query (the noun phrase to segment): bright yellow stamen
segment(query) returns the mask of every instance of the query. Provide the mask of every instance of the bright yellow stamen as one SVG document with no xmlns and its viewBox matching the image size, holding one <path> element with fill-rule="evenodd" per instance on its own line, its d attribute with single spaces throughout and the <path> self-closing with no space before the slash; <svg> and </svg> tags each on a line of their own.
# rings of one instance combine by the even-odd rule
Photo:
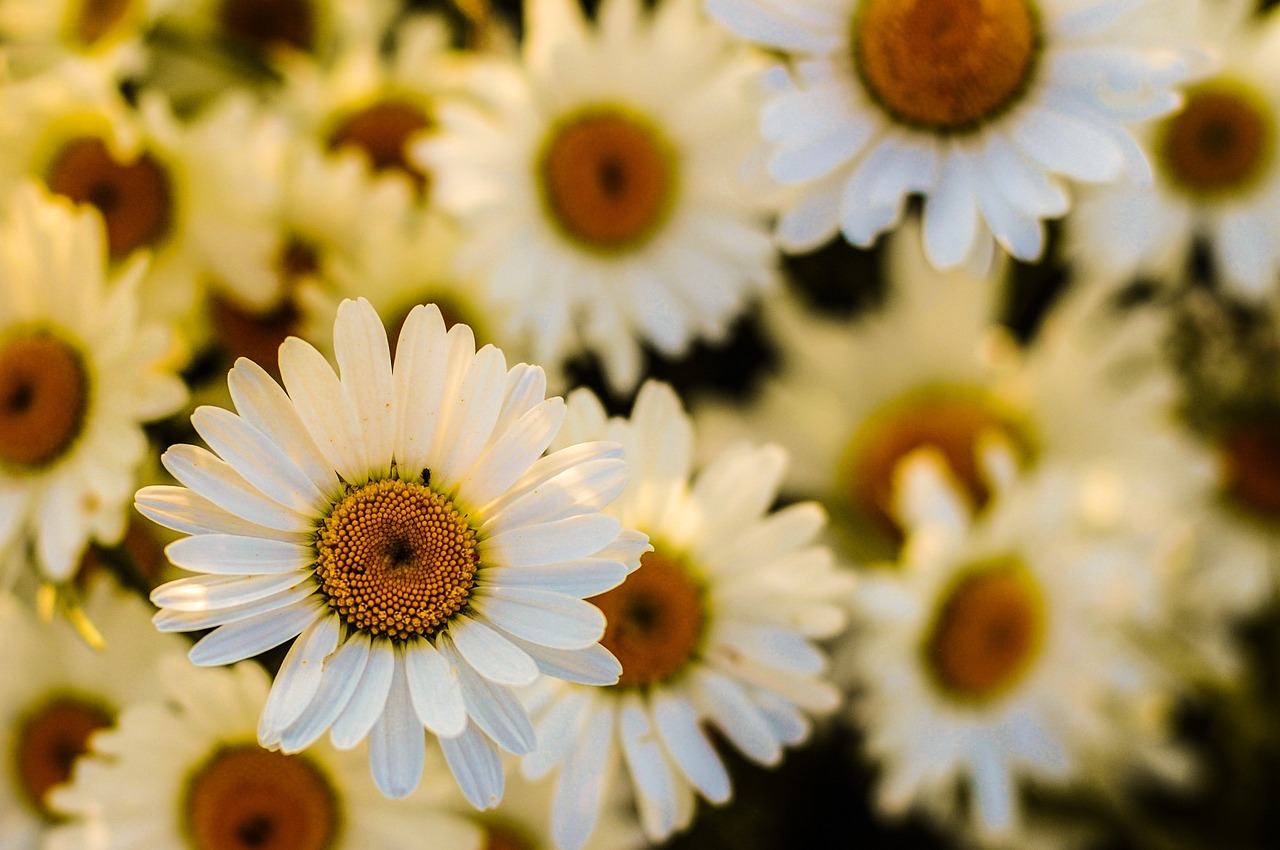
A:
<svg viewBox="0 0 1280 850">
<path fill-rule="evenodd" d="M 589 600 L 605 614 L 608 625 L 600 643 L 618 659 L 623 669 L 618 684 L 622 686 L 644 686 L 663 682 L 678 674 L 695 656 L 704 630 L 705 616 L 703 592 L 680 561 L 660 552 L 651 551 L 642 555 L 640 568 L 627 577 L 623 584 Z"/>
<path fill-rule="evenodd" d="M 898 122 L 941 132 L 959 132 L 972 129 L 1008 109 L 1021 98 L 1033 75 L 1039 50 L 1039 23 L 1029 0 L 862 0 L 852 22 L 855 67 L 871 97 Z"/>
<path fill-rule="evenodd" d="M 424 485 L 389 478 L 352 489 L 334 508 L 318 532 L 316 573 L 331 606 L 355 628 L 374 634 L 403 639 L 435 633 L 468 603 L 478 559 L 474 529 L 451 502 Z"/>
</svg>

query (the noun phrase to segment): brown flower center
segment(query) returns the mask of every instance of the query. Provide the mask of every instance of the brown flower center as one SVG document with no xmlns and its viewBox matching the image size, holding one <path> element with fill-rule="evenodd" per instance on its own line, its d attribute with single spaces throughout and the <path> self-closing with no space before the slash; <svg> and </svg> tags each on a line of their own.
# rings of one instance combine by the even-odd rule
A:
<svg viewBox="0 0 1280 850">
<path fill-rule="evenodd" d="M 66 143 L 54 158 L 47 174 L 47 184 L 51 190 L 76 202 L 89 204 L 100 210 L 105 223 L 109 253 L 112 260 L 122 259 L 138 248 L 157 246 L 169 232 L 174 214 L 170 181 L 165 169 L 146 152 L 129 162 L 119 162 L 101 138 L 81 137 Z"/>
<path fill-rule="evenodd" d="M 871 97 L 898 123 L 944 132 L 970 130 L 1011 107 L 1025 91 L 1034 72 L 1039 50 L 1039 23 L 1029 0 L 863 0 L 854 17 L 852 39 L 855 68 Z"/>
<path fill-rule="evenodd" d="M 640 568 L 630 574 L 622 584 L 589 600 L 605 614 L 607 625 L 600 643 L 618 659 L 623 669 L 618 684 L 622 686 L 645 686 L 666 681 L 681 671 L 695 656 L 704 628 L 705 616 L 703 592 L 679 560 L 660 552 L 652 551 L 642 555 Z"/>
<path fill-rule="evenodd" d="M 997 696 L 1016 683 L 1030 667 L 1042 644 L 1044 631 L 1044 607 L 1039 588 L 1025 567 L 1015 558 L 1005 562 L 984 565 L 947 590 L 924 645 L 927 664 L 941 686 L 947 691 L 965 700 L 983 700 Z"/>
<path fill-rule="evenodd" d="M 338 799 L 329 781 L 308 759 L 265 750 L 251 744 L 219 750 L 191 779 L 186 790 L 185 809 L 187 828 L 195 850 L 327 850 L 335 845 L 340 823 Z"/>
<path fill-rule="evenodd" d="M 19 730 L 14 753 L 19 784 L 27 801 L 47 820 L 56 820 L 58 815 L 47 806 L 46 795 L 51 789 L 69 781 L 75 761 L 88 750 L 88 739 L 94 732 L 111 726 L 114 721 L 112 714 L 99 705 L 73 698 L 58 698 L 42 707 L 26 719 Z"/>
<path fill-rule="evenodd" d="M 538 850 L 538 843 L 532 839 L 525 831 L 512 824 L 502 824 L 486 823 L 484 827 L 485 831 L 485 842 L 481 850 Z"/>
<path fill-rule="evenodd" d="M 124 20 L 132 5 L 132 0 L 81 0 L 71 19 L 71 33 L 73 38 L 86 47 L 92 46 L 109 33 Z"/>
<path fill-rule="evenodd" d="M 632 248 L 647 241 L 663 223 L 672 206 L 676 189 L 675 156 L 671 146 L 654 127 L 616 109 L 589 110 L 553 127 L 539 160 L 538 177 L 543 200 L 556 225 L 565 235 L 588 249 L 607 253 Z"/>
<path fill-rule="evenodd" d="M 218 10 L 218 22 L 225 35 L 231 39 L 255 50 L 264 51 L 287 45 L 308 52 L 315 46 L 315 5 L 309 0 L 222 0 Z"/>
<path fill-rule="evenodd" d="M 1220 477 L 1224 491 L 1236 506 L 1260 518 L 1280 521 L 1280 419 L 1258 419 L 1237 424 L 1222 437 L 1219 444 Z"/>
<path fill-rule="evenodd" d="M 425 191 L 430 176 L 407 158 L 407 147 L 414 135 L 431 127 L 431 121 L 423 110 L 413 104 L 397 101 L 379 101 L 355 112 L 341 121 L 331 134 L 328 141 L 330 149 L 354 148 L 363 151 L 375 171 L 395 171 L 408 175 L 419 191 Z"/>
<path fill-rule="evenodd" d="M 55 461 L 67 451 L 82 431 L 88 407 L 90 386 L 89 378 L 82 357 L 73 347 L 49 334 L 38 332 L 12 339 L 0 348 L 0 463 L 22 469 L 37 469 Z"/>
<path fill-rule="evenodd" d="M 866 518 L 898 540 L 902 534 L 893 512 L 896 470 L 908 454 L 925 446 L 938 450 L 976 508 L 986 505 L 991 493 L 980 465 L 979 442 L 986 434 L 1002 437 L 1024 462 L 1031 460 L 1033 446 L 1030 436 L 1015 416 L 982 390 L 956 386 L 930 386 L 908 394 L 884 407 L 862 424 L 850 445 L 843 465 L 847 497 L 859 516 Z"/>
<path fill-rule="evenodd" d="M 1204 83 L 1188 90 L 1183 108 L 1162 123 L 1156 147 L 1159 163 L 1173 184 L 1194 197 L 1213 197 L 1248 188 L 1258 181 L 1272 161 L 1275 151 L 1275 128 L 1273 115 L 1264 98 L 1248 87 L 1219 80 Z"/>
<path fill-rule="evenodd" d="M 421 484 L 388 478 L 351 489 L 327 517 L 319 530 L 316 572 L 330 605 L 355 628 L 400 639 L 434 634 L 467 604 L 479 557 L 474 532 L 463 515 L 447 499 Z"/>
<path fill-rule="evenodd" d="M 252 311 L 226 295 L 215 293 L 210 298 L 211 317 L 218 338 L 224 350 L 233 358 L 243 356 L 263 366 L 274 374 L 277 368 L 279 347 L 287 337 L 298 333 L 302 315 L 295 298 L 302 281 L 321 272 L 321 261 L 317 249 L 301 238 L 295 237 L 286 241 L 275 263 L 282 282 L 282 296 L 277 306 L 265 312 Z"/>
</svg>

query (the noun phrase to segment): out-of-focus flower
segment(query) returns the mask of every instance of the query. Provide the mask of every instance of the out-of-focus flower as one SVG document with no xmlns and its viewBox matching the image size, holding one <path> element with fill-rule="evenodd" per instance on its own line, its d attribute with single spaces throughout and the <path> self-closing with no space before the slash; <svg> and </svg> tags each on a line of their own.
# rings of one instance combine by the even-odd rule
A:
<svg viewBox="0 0 1280 850">
<path fill-rule="evenodd" d="M 51 795 L 54 811 L 76 820 L 51 832 L 44 850 L 122 850 L 137 847 L 212 850 L 252 847 L 279 847 L 294 850 L 417 850 L 427 835 L 438 846 L 459 850 L 481 850 L 482 830 L 442 805 L 447 796 L 437 784 L 403 801 L 386 800 L 363 770 L 364 748 L 342 751 L 321 742 L 300 756 L 263 749 L 254 738 L 258 716 L 268 696 L 269 678 L 259 665 L 245 662 L 223 671 L 193 668 L 178 654 L 158 662 L 162 688 L 136 695 L 120 715 L 117 728 L 94 736 L 91 755 L 77 763 L 72 782 Z M 432 770 L 443 773 L 444 766 L 435 761 Z"/>
<path fill-rule="evenodd" d="M 590 836 L 619 760 L 626 763 L 646 834 L 658 841 L 692 822 L 696 793 L 721 804 L 731 795 L 728 773 L 700 725 L 706 722 L 752 760 L 771 766 L 781 760 L 783 747 L 803 742 L 811 730 L 806 713 L 834 710 L 840 697 L 823 678 L 827 659 L 809 640 L 833 636 L 845 625 L 841 599 L 852 587 L 851 577 L 836 570 L 830 549 L 813 543 L 826 518 L 816 503 L 801 503 L 770 514 L 787 458 L 777 446 L 733 445 L 692 477 L 693 426 L 670 387 L 650 382 L 641 389 L 631 418 L 607 420 L 599 401 L 586 390 L 573 393 L 563 441 L 608 438 L 623 444 L 632 473 L 628 487 L 608 510 L 628 526 L 647 532 L 656 547 L 621 585 L 591 598 L 605 613 L 609 623 L 602 644 L 620 660 L 623 672 L 615 687 L 594 689 L 571 687 L 536 695 L 538 749 L 523 759 L 525 776 L 537 778 L 559 768 L 552 814 L 553 832 L 559 850 L 578 850 Z"/>
<path fill-rule="evenodd" d="M 1097 183 L 1150 174 L 1146 157 L 1126 127 L 1134 121 L 1168 112 L 1179 102 L 1170 87 L 1187 75 L 1187 62 L 1171 50 L 1155 50 L 1141 31 L 1159 11 L 1162 0 L 1108 0 L 1086 4 L 1070 0 L 824 0 L 798 5 L 782 0 L 707 0 L 710 13 L 734 33 L 793 55 L 792 67 L 775 75 L 778 89 L 762 112 L 760 131 L 775 148 L 767 167 L 776 180 L 803 190 L 778 223 L 777 237 L 785 250 L 808 250 L 842 231 L 850 243 L 866 246 L 900 221 L 908 194 L 925 195 L 925 245 L 930 262 L 941 269 L 990 255 L 992 238 L 1018 258 L 1036 260 L 1044 249 L 1044 219 L 1063 215 L 1071 205 L 1062 178 Z"/>
<path fill-rule="evenodd" d="M 1141 136 L 1156 166 L 1153 184 L 1120 183 L 1088 190 L 1067 222 L 1071 257 L 1086 272 L 1122 280 L 1140 274 L 1175 284 L 1184 279 L 1195 238 L 1206 239 L 1225 284 L 1256 297 L 1270 292 L 1280 266 L 1280 158 L 1277 154 L 1277 129 L 1280 124 L 1280 16 L 1270 15 L 1264 22 L 1250 16 L 1251 2 L 1198 3 L 1199 13 L 1191 19 L 1195 34 L 1214 46 L 1222 62 L 1213 74 L 1188 87 L 1181 110 L 1148 126 Z"/>
<path fill-rule="evenodd" d="M 470 812 L 473 819 L 486 834 L 486 850 L 557 850 L 548 814 L 553 804 L 554 782 L 547 780 L 534 782 L 524 779 L 517 770 L 509 779 L 502 804 L 497 810 L 481 813 Z M 616 794 L 602 806 L 597 826 L 582 850 L 639 850 L 649 846 L 638 824 L 630 800 Z"/>
<path fill-rule="evenodd" d="M 555 362 L 583 347 L 600 355 L 610 384 L 620 391 L 631 391 L 642 376 L 642 342 L 669 356 L 683 353 L 694 339 L 721 339 L 748 299 L 772 282 L 773 253 L 758 203 L 737 178 L 750 150 L 751 80 L 759 64 L 731 46 L 700 14 L 692 0 L 669 0 L 649 15 L 637 0 L 605 0 L 594 29 L 571 0 L 535 0 L 526 6 L 527 31 L 522 67 L 495 64 L 474 70 L 474 92 L 490 109 L 459 103 L 440 105 L 441 133 L 420 143 L 415 152 L 436 177 L 434 201 L 461 220 L 467 235 L 459 260 L 462 272 L 484 282 L 512 311 L 512 332 L 532 334 L 540 362 Z"/>
<path fill-rule="evenodd" d="M 60 817 L 49 801 L 49 791 L 70 779 L 73 763 L 87 750 L 90 735 L 114 724 L 117 713 L 128 703 L 155 693 L 161 685 L 155 663 L 163 654 L 181 650 L 181 639 L 156 633 L 150 624 L 148 606 L 99 575 L 87 594 L 85 609 L 105 640 L 106 652 L 90 649 L 66 621 L 40 624 L 21 603 L 0 593 L 0 629 L 6 649 L 0 660 L 5 685 L 0 691 L 0 761 L 6 768 L 0 775 L 0 845 L 7 850 L 37 850 L 42 836 Z"/>
<path fill-rule="evenodd" d="M 898 569 L 868 576 L 857 596 L 861 627 L 851 645 L 860 695 L 855 706 L 856 718 L 865 726 L 867 751 L 883 766 L 877 797 L 886 812 L 901 813 L 912 807 L 958 811 L 960 795 L 969 794 L 968 825 L 978 833 L 1007 838 L 1017 834 L 1022 816 L 1021 785 L 1025 780 L 1056 788 L 1093 781 L 1115 782 L 1144 770 L 1181 781 L 1190 764 L 1172 744 L 1165 679 L 1152 661 L 1132 640 L 1135 588 L 1145 585 L 1159 555 L 1145 534 L 1130 529 L 1098 530 L 1081 509 L 1079 482 L 1065 468 L 1044 469 L 1000 493 L 988 514 L 973 522 L 939 455 L 926 448 L 910 458 L 902 470 L 909 535 Z"/>
<path fill-rule="evenodd" d="M 508 371 L 502 351 L 488 346 L 476 353 L 472 331 L 462 324 L 447 332 L 438 308 L 418 307 L 404 323 L 393 368 L 383 324 L 367 301 L 346 301 L 339 309 L 333 337 L 340 378 L 313 346 L 291 337 L 279 349 L 284 390 L 251 361 L 240 360 L 227 378 L 238 413 L 202 407 L 191 418 L 198 433 L 218 454 L 192 446 L 172 446 L 162 460 L 184 487 L 146 487 L 137 494 L 138 509 L 161 525 L 194 535 L 171 544 L 165 552 L 176 565 L 204 574 L 171 582 L 153 591 L 159 628 L 178 632 L 218 627 L 191 649 L 190 660 L 205 667 L 246 659 L 295 637 L 263 710 L 257 734 L 263 746 L 301 752 L 329 729 L 335 746 L 350 747 L 369 735 L 372 775 L 387 796 L 406 796 L 418 785 L 423 767 L 425 727 L 435 734 L 465 795 L 478 809 L 496 805 L 504 787 L 499 748 L 520 754 L 534 749 L 533 727 L 511 688 L 533 683 L 541 672 L 576 680 L 611 683 L 619 673 L 617 661 L 596 643 L 604 631 L 604 616 L 582 598 L 584 572 L 593 590 L 618 583 L 648 547 L 647 539 L 599 511 L 625 486 L 621 447 L 600 442 L 575 446 L 541 458 L 564 418 L 563 401 L 545 396 L 543 371 L 521 364 Z"/>
<path fill-rule="evenodd" d="M 8 65 L 21 77 L 67 61 L 100 64 L 112 77 L 140 71 L 147 61 L 142 39 L 148 29 L 174 0 L 118 0 L 111 2 L 96 0 L 11 0 L 0 5 L 0 37 L 4 42 Z"/>
<path fill-rule="evenodd" d="M 187 394 L 167 359 L 172 337 L 163 327 L 140 322 L 138 288 L 145 264 L 135 263 L 109 277 L 101 218 L 91 210 L 75 210 L 63 199 L 52 199 L 30 184 L 17 191 L 0 235 L 0 468 L 0 547 L 33 545 L 35 565 L 44 579 L 56 582 L 70 578 L 91 539 L 110 545 L 119 542 L 125 530 L 129 496 L 148 446 L 141 424 L 177 411 Z"/>
</svg>

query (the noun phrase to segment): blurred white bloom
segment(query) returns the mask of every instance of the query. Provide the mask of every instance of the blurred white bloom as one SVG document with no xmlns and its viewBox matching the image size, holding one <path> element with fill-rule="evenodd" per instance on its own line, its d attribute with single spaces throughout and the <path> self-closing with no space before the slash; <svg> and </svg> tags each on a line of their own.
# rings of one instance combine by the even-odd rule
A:
<svg viewBox="0 0 1280 850">
<path fill-rule="evenodd" d="M 0 37 L 3 41 L 9 66 L 19 75 L 37 72 L 63 62 L 84 62 L 100 65 L 110 75 L 117 78 L 143 69 L 147 59 L 142 40 L 147 30 L 174 0 L 8 0 L 0 6 Z"/>
<path fill-rule="evenodd" d="M 820 506 L 807 502 L 770 513 L 787 458 L 777 446 L 734 445 L 692 476 L 693 426 L 670 387 L 653 382 L 643 385 L 630 419 L 607 419 L 598 399 L 583 389 L 571 395 L 563 442 L 607 437 L 623 444 L 632 475 L 627 490 L 607 509 L 628 527 L 647 532 L 656 546 L 619 587 L 591 596 L 609 620 L 602 644 L 620 660 L 623 672 L 615 687 L 593 689 L 549 684 L 530 700 L 536 705 L 538 749 L 523 759 L 524 774 L 535 779 L 559 768 L 552 814 L 553 833 L 559 850 L 580 849 L 591 833 L 619 762 L 626 763 L 646 834 L 658 841 L 692 822 L 696 793 L 720 804 L 732 795 L 726 769 L 701 726 L 705 722 L 753 761 L 772 766 L 781 760 L 783 747 L 803 742 L 811 732 L 807 713 L 834 710 L 840 695 L 823 677 L 827 660 L 810 640 L 836 635 L 844 626 L 842 603 L 852 586 L 851 577 L 836 570 L 830 549 L 813 543 L 826 520 Z"/>
<path fill-rule="evenodd" d="M 1237 291 L 1254 296 L 1271 295 L 1280 266 L 1280 158 L 1277 154 L 1277 130 L 1280 123 L 1280 16 L 1272 14 L 1265 21 L 1250 17 L 1252 2 L 1201 3 L 1190 30 L 1214 48 L 1222 61 L 1213 74 L 1188 87 L 1181 110 L 1146 127 L 1141 137 L 1156 166 L 1153 184 L 1120 183 L 1087 191 L 1066 224 L 1071 257 L 1083 270 L 1123 280 L 1142 273 L 1176 285 L 1184 278 L 1195 238 L 1206 239 L 1223 281 Z"/>
<path fill-rule="evenodd" d="M 854 715 L 866 731 L 866 748 L 883 769 L 876 798 L 885 811 L 898 814 L 914 807 L 958 808 L 960 795 L 969 794 L 968 824 L 979 834 L 1015 837 L 1022 821 L 1021 791 L 1024 780 L 1061 788 L 1088 781 L 1120 782 L 1137 772 L 1149 771 L 1175 781 L 1187 777 L 1189 764 L 1169 743 L 1166 684 L 1156 666 L 1130 638 L 1136 610 L 1131 603 L 1159 556 L 1144 533 L 1127 529 L 1100 532 L 1081 511 L 1079 482 L 1063 468 L 1044 470 L 999 494 L 986 516 L 972 522 L 939 456 L 926 449 L 908 459 L 902 474 L 915 509 L 901 563 L 866 578 L 857 597 L 861 628 L 851 646 L 860 693 Z"/>
<path fill-rule="evenodd" d="M 29 184 L 14 193 L 0 236 L 0 449 L 0 547 L 32 545 L 35 564 L 45 580 L 70 579 L 91 539 L 112 546 L 124 536 L 129 497 L 148 447 L 141 424 L 174 413 L 186 399 L 186 389 L 166 360 L 172 337 L 163 327 L 140 322 L 138 288 L 145 264 L 134 262 L 114 276 L 108 272 L 101 217 L 91 210 L 76 210 L 64 199 L 53 199 Z"/>
<path fill-rule="evenodd" d="M 88 592 L 84 610 L 100 631 L 106 643 L 105 652 L 90 648 L 66 621 L 40 624 L 20 602 L 0 593 L 0 630 L 6 651 L 0 656 L 0 674 L 6 683 L 0 690 L 0 763 L 6 766 L 0 773 L 0 845 L 7 850 L 38 850 L 42 835 L 60 816 L 49 804 L 48 791 L 71 778 L 74 761 L 88 749 L 89 735 L 114 724 L 117 712 L 127 704 L 157 692 L 161 682 L 155 664 L 163 654 L 182 650 L 183 642 L 176 637 L 157 634 L 149 621 L 149 606 L 100 577 Z"/>
<path fill-rule="evenodd" d="M 498 809 L 482 813 L 470 812 L 472 820 L 478 823 L 486 836 L 485 850 L 557 850 L 548 813 L 552 809 L 555 784 L 550 780 L 534 782 L 524 779 L 517 770 L 509 779 L 502 803 Z M 630 800 L 616 794 L 603 805 L 597 825 L 583 850 L 640 850 L 650 846 L 639 827 Z"/>
<path fill-rule="evenodd" d="M 278 674 L 257 728 L 262 745 L 298 753 L 329 730 L 335 746 L 350 747 L 369 735 L 372 775 L 387 796 L 406 796 L 419 784 L 424 762 L 424 727 L 436 735 L 465 796 L 479 809 L 497 805 L 504 785 L 499 748 L 520 754 L 534 749 L 533 727 L 511 688 L 533 683 L 542 672 L 577 680 L 612 682 L 618 676 L 618 662 L 598 645 L 605 618 L 582 598 L 584 572 L 592 586 L 618 584 L 649 544 L 600 511 L 625 485 L 621 447 L 599 443 L 578 445 L 540 459 L 564 419 L 563 400 L 546 398 L 542 370 L 521 364 L 508 370 L 502 352 L 488 345 L 476 353 L 471 329 L 457 324 L 447 334 L 438 308 L 421 306 L 411 313 L 400 336 L 393 369 L 384 327 L 367 300 L 342 304 L 333 330 L 340 378 L 314 347 L 292 337 L 279 350 L 284 390 L 252 362 L 241 359 L 227 378 L 238 413 L 202 406 L 191 417 L 197 432 L 218 454 L 183 444 L 165 452 L 164 465 L 185 487 L 146 487 L 137 496 L 138 509 L 160 524 L 192 535 L 166 548 L 170 561 L 203 575 L 170 582 L 153 591 L 161 630 L 188 631 L 218 627 L 189 653 L 193 663 L 209 667 L 248 658 L 297 637 Z"/>
<path fill-rule="evenodd" d="M 866 246 L 900 222 L 908 194 L 925 195 L 925 245 L 930 262 L 942 269 L 991 254 L 992 238 L 1018 258 L 1036 260 L 1044 249 L 1044 219 L 1063 215 L 1071 205 L 1063 179 L 1100 183 L 1150 174 L 1147 159 L 1126 125 L 1170 111 L 1179 102 L 1171 87 L 1187 75 L 1186 61 L 1143 31 L 1161 14 L 1162 0 L 817 0 L 800 4 L 780 0 L 707 0 L 709 13 L 736 34 L 792 54 L 791 67 L 775 71 L 776 92 L 761 114 L 760 132 L 775 147 L 767 167 L 776 180 L 803 189 L 778 224 L 777 237 L 785 250 L 811 250 L 841 230 L 850 243 Z"/>
<path fill-rule="evenodd" d="M 343 751 L 321 742 L 302 755 L 287 755 L 261 748 L 255 737 L 258 716 L 268 698 L 269 678 L 259 665 L 245 662 L 223 671 L 192 668 L 181 655 L 169 655 L 159 663 L 163 685 L 152 692 L 136 694 L 120 716 L 118 727 L 94 737 L 91 755 L 78 763 L 71 783 L 51 795 L 55 811 L 76 820 L 51 832 L 43 850 L 125 850 L 131 848 L 218 850 L 255 847 L 295 850 L 418 850 L 427 835 L 434 846 L 460 850 L 481 850 L 482 830 L 443 806 L 446 796 L 436 782 L 433 795 L 421 790 L 404 802 L 385 800 L 363 770 L 364 748 Z M 430 766 L 436 774 L 445 770 L 438 761 Z"/>
<path fill-rule="evenodd" d="M 474 92 L 489 108 L 457 102 L 440 105 L 440 133 L 420 143 L 415 154 L 435 174 L 434 201 L 460 219 L 468 236 L 459 260 L 462 274 L 484 281 L 493 297 L 511 306 L 513 332 L 533 335 L 538 360 L 551 363 L 585 348 L 600 355 L 608 381 L 619 391 L 631 391 L 643 375 L 642 342 L 669 356 L 682 354 L 696 338 L 719 340 L 750 297 L 772 283 L 774 258 L 759 206 L 737 178 L 750 149 L 751 80 L 759 68 L 701 16 L 693 0 L 669 0 L 650 15 L 638 0 L 605 0 L 593 28 L 572 0 L 535 0 L 526 6 L 527 31 L 522 67 L 494 63 L 473 71 Z"/>
</svg>

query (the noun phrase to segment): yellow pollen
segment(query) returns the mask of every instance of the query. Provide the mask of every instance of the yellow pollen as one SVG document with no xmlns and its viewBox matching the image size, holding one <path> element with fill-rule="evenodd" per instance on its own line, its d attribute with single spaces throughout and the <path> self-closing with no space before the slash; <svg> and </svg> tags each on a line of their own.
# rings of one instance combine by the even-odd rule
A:
<svg viewBox="0 0 1280 850">
<path fill-rule="evenodd" d="M 421 484 L 388 478 L 352 489 L 334 508 L 319 530 L 316 572 L 330 605 L 354 627 L 372 634 L 401 639 L 434 634 L 468 603 L 478 559 L 474 529 L 450 501 Z"/>
<path fill-rule="evenodd" d="M 74 39 L 85 46 L 92 46 L 105 36 L 124 19 L 130 8 L 132 0 L 81 0 L 72 19 L 71 33 Z"/>
<path fill-rule="evenodd" d="M 156 246 L 168 234 L 173 214 L 170 182 L 167 173 L 157 161 L 145 153 L 130 162 L 119 162 L 102 139 L 82 136 L 65 144 L 54 158 L 46 176 L 47 184 L 51 190 L 76 202 L 89 204 L 100 210 L 105 223 L 109 253 L 112 260 L 120 260 L 139 248 Z"/>
<path fill-rule="evenodd" d="M 1157 160 L 1172 183 L 1190 195 L 1203 198 L 1212 198 L 1250 188 L 1262 177 L 1274 158 L 1276 141 L 1274 117 L 1264 98 L 1247 86 L 1217 80 L 1198 85 L 1188 90 L 1183 108 L 1163 122 L 1157 137 Z"/>
<path fill-rule="evenodd" d="M 1039 588 L 1021 561 L 1014 559 L 981 565 L 949 589 L 940 606 L 924 645 L 926 663 L 944 690 L 964 700 L 985 700 L 1000 695 L 1022 678 L 1039 652 L 1044 636 L 1044 610 Z"/>
<path fill-rule="evenodd" d="M 265 750 L 251 744 L 220 749 L 190 778 L 185 797 L 186 827 L 195 850 L 328 850 L 335 845 L 340 826 L 338 799 L 328 779 L 306 758 Z"/>
<path fill-rule="evenodd" d="M 642 120 L 615 109 L 601 108 L 580 113 L 554 126 L 540 156 L 537 175 L 545 206 L 561 233 L 589 250 L 611 253 L 637 247 L 653 236 L 669 214 L 676 192 L 675 154 L 668 142 L 654 128 Z"/>
<path fill-rule="evenodd" d="M 976 509 L 985 506 L 991 494 L 979 462 L 979 442 L 986 434 L 1002 437 L 1024 463 L 1032 459 L 1033 443 L 1014 415 L 982 390 L 959 386 L 937 385 L 921 388 L 884 406 L 859 428 L 846 454 L 843 470 L 847 497 L 857 513 L 897 540 L 902 535 L 893 512 L 895 475 L 901 462 L 913 451 L 927 446 L 938 450 Z"/>
<path fill-rule="evenodd" d="M 12 339 L 0 348 L 0 464 L 21 469 L 34 470 L 54 462 L 68 450 L 82 431 L 89 402 L 89 378 L 80 354 L 73 347 L 46 333 L 37 332 Z"/>
<path fill-rule="evenodd" d="M 69 781 L 75 761 L 88 750 L 88 740 L 92 734 L 113 724 L 113 715 L 99 705 L 72 698 L 59 698 L 47 704 L 31 715 L 20 727 L 14 752 L 19 783 L 27 802 L 46 819 L 52 821 L 57 819 L 57 814 L 48 807 L 46 796 L 50 789 Z"/>
<path fill-rule="evenodd" d="M 599 642 L 618 659 L 623 669 L 618 685 L 641 687 L 666 681 L 680 672 L 695 656 L 703 633 L 705 618 L 703 591 L 677 559 L 656 551 L 643 554 L 640 568 L 627 577 L 623 584 L 589 600 L 605 614 L 607 622 L 605 634 Z"/>
<path fill-rule="evenodd" d="M 415 135 L 431 127 L 431 122 L 423 110 L 411 104 L 395 101 L 379 101 L 347 116 L 330 135 L 328 142 L 330 149 L 354 148 L 363 151 L 375 171 L 397 171 L 410 177 L 418 191 L 425 191 L 429 181 L 429 175 L 407 159 L 406 147 Z"/>
<path fill-rule="evenodd" d="M 286 46 L 309 52 L 315 43 L 315 13 L 313 0 L 222 0 L 218 10 L 218 21 L 225 35 L 232 40 L 253 49 L 263 51 Z"/>
<path fill-rule="evenodd" d="M 970 130 L 1008 109 L 1025 91 L 1034 72 L 1039 49 L 1039 23 L 1029 0 L 863 0 L 854 15 L 852 40 L 855 68 L 871 97 L 897 122 L 936 131 L 959 132 Z"/>
<path fill-rule="evenodd" d="M 1280 520 L 1280 420 L 1261 418 L 1237 423 L 1219 439 L 1219 467 L 1223 490 L 1236 506 L 1262 519 Z"/>
</svg>

